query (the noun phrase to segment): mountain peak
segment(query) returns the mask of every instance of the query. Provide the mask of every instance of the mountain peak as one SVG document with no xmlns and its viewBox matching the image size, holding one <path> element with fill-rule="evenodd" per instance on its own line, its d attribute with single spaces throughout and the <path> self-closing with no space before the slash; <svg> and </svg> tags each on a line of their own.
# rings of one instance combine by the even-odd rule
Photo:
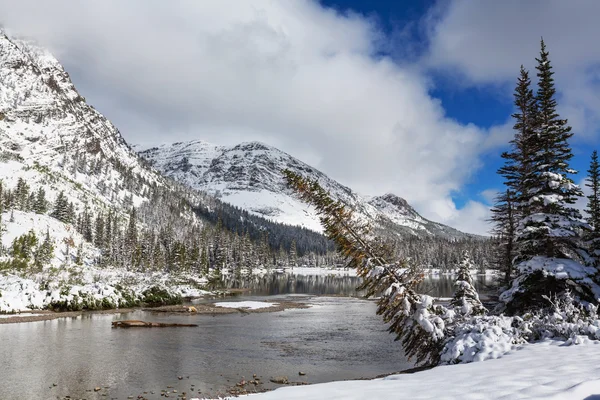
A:
<svg viewBox="0 0 600 400">
<path fill-rule="evenodd" d="M 459 237 L 465 234 L 440 224 L 436 224 L 421 217 L 403 198 L 391 193 L 368 200 L 330 178 L 325 174 L 280 150 L 261 142 L 252 141 L 230 146 L 217 146 L 201 142 L 193 142 L 201 144 L 178 143 L 141 152 L 141 156 L 148 159 L 159 171 L 191 187 L 216 196 L 222 200 L 255 214 L 275 221 L 293 225 L 299 225 L 321 232 L 322 228 L 315 210 L 301 202 L 287 186 L 280 171 L 288 169 L 317 181 L 337 199 L 348 205 L 360 216 L 387 230 L 403 235 L 438 235 L 446 237 Z"/>
</svg>

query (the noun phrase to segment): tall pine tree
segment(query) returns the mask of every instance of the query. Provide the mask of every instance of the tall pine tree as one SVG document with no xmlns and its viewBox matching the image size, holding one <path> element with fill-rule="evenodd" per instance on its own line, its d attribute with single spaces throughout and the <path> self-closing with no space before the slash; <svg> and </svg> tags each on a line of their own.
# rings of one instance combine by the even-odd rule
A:
<svg viewBox="0 0 600 400">
<path fill-rule="evenodd" d="M 586 225 L 581 220 L 581 214 L 572 206 L 582 194 L 581 190 L 569 176 L 575 172 L 569 166 L 572 154 L 568 141 L 573 135 L 567 121 L 560 118 L 556 110 L 557 106 L 552 69 L 544 42 L 542 40 L 540 56 L 537 61 L 538 90 L 535 99 L 537 104 L 534 115 L 529 119 L 528 127 L 535 134 L 523 136 L 518 128 L 515 141 L 521 143 L 515 164 L 518 171 L 516 184 L 519 221 L 516 234 L 517 256 L 516 275 L 511 288 L 500 297 L 507 303 L 507 312 L 514 312 L 551 306 L 545 298 L 552 294 L 559 295 L 569 289 L 574 290 L 580 300 L 594 301 L 590 286 L 581 274 L 592 276 L 592 270 L 586 266 L 591 260 L 583 246 L 582 233 Z"/>
<path fill-rule="evenodd" d="M 587 196 L 588 200 L 586 211 L 588 215 L 587 221 L 591 227 L 591 231 L 589 237 L 589 248 L 595 263 L 596 267 L 600 267 L 600 164 L 598 158 L 597 150 L 594 150 L 591 157 L 590 167 L 587 172 L 588 173 L 586 186 L 590 188 L 591 193 Z"/>
</svg>

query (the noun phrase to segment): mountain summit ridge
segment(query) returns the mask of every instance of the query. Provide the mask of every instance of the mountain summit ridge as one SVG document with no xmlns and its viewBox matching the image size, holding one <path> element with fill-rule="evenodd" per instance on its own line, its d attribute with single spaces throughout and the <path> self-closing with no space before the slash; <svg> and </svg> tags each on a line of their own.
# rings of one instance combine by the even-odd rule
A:
<svg viewBox="0 0 600 400">
<path fill-rule="evenodd" d="M 287 169 L 316 180 L 337 199 L 343 202 L 353 209 L 358 216 L 371 222 L 376 229 L 381 228 L 401 235 L 436 236 L 459 238 L 474 236 L 424 218 L 403 198 L 393 193 L 389 193 L 367 199 L 329 177 L 322 172 L 285 152 L 267 144 L 257 141 L 244 142 L 231 146 L 216 145 L 199 140 L 162 145 L 142 150 L 138 154 L 144 158 L 161 173 L 193 188 L 213 195 L 226 202 L 258 215 L 283 223 L 302 226 L 320 232 L 322 230 L 318 217 L 313 209 L 296 198 L 292 190 L 286 186 L 281 170 Z"/>
</svg>

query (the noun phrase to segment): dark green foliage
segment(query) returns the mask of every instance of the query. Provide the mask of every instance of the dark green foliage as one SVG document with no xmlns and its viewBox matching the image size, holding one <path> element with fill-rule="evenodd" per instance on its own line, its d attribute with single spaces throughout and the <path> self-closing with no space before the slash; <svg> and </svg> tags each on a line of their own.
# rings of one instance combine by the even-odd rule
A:
<svg viewBox="0 0 600 400">
<path fill-rule="evenodd" d="M 52 213 L 50 215 L 55 218 L 65 223 L 73 223 L 73 206 L 68 201 L 63 191 L 61 191 L 57 197 L 56 201 L 55 201 Z"/>
<path fill-rule="evenodd" d="M 504 272 L 504 283 L 508 284 L 512 278 L 513 266 L 513 260 L 515 256 L 515 244 L 517 224 L 517 213 L 514 193 L 508 188 L 506 191 L 497 197 L 495 205 L 491 210 L 492 214 L 491 220 L 494 224 L 493 232 L 496 236 L 498 241 L 497 248 L 494 259 L 494 263 L 497 269 Z"/>
<path fill-rule="evenodd" d="M 591 157 L 590 167 L 587 172 L 588 173 L 586 186 L 590 188 L 591 192 L 589 196 L 586 211 L 589 215 L 587 221 L 595 232 L 600 232 L 600 164 L 598 160 L 598 154 L 596 150 L 594 150 Z"/>
<path fill-rule="evenodd" d="M 36 249 L 34 256 L 34 264 L 40 269 L 46 266 L 50 263 L 54 256 L 54 246 L 52 240 L 50 236 L 49 231 L 47 231 L 45 238 L 41 245 Z"/>
<path fill-rule="evenodd" d="M 583 299 L 594 302 L 594 297 L 588 286 L 582 285 L 576 285 L 564 279 L 558 279 L 554 276 L 545 274 L 541 271 L 537 270 L 523 277 L 523 281 L 520 284 L 521 290 L 514 295 L 512 301 L 507 304 L 506 311 L 509 314 L 513 314 L 531 312 L 547 309 L 552 305 L 548 303 L 548 298 L 559 294 L 563 295 L 568 292 L 575 294 L 576 298 Z"/>
<path fill-rule="evenodd" d="M 522 183 L 523 188 L 519 200 L 528 206 L 523 210 L 522 227 L 518 238 L 523 259 L 538 255 L 549 257 L 568 258 L 576 256 L 581 248 L 580 240 L 581 216 L 578 210 L 571 206 L 583 194 L 580 188 L 575 185 L 569 175 L 576 172 L 569 168 L 572 152 L 568 142 L 573 134 L 566 120 L 560 119 L 556 110 L 555 89 L 552 69 L 544 43 L 542 40 L 540 58 L 536 59 L 539 80 L 536 98 L 538 106 L 535 121 L 535 132 L 537 137 L 530 153 L 525 155 L 533 175 Z"/>
<path fill-rule="evenodd" d="M 45 190 L 41 187 L 36 191 L 34 202 L 32 207 L 33 211 L 37 213 L 38 214 L 44 214 L 47 212 L 48 208 L 48 204 L 45 195 Z"/>
<path fill-rule="evenodd" d="M 17 186 L 15 190 L 15 208 L 23 211 L 27 211 L 29 207 L 29 187 L 22 177 L 18 178 Z"/>
<path fill-rule="evenodd" d="M 582 270 L 590 260 L 583 243 L 586 226 L 581 220 L 581 214 L 573 205 L 583 193 L 570 177 L 575 171 L 569 168 L 572 152 L 568 142 L 573 134 L 566 120 L 560 118 L 556 110 L 557 106 L 552 68 L 545 45 L 542 40 L 540 56 L 537 61 L 538 90 L 534 97 L 527 72 L 522 67 L 515 94 L 515 136 L 511 143 L 511 151 L 503 154 L 505 165 L 497 172 L 504 177 L 507 191 L 495 207 L 493 219 L 496 223 L 496 233 L 504 247 L 499 250 L 500 262 L 505 265 L 507 281 L 513 275 L 511 291 L 502 296 L 507 302 L 507 312 L 513 312 L 548 307 L 549 303 L 542 300 L 551 295 L 562 295 L 569 282 L 579 288 L 579 292 L 574 294 L 581 300 L 593 300 L 589 287 L 571 282 L 568 278 L 558 279 L 550 277 L 554 271 L 550 271 L 548 276 L 525 267 L 525 262 L 532 261 L 534 266 L 545 265 L 552 269 L 559 259 L 569 259 L 581 264 Z M 508 264 L 512 256 L 513 265 Z"/>
<path fill-rule="evenodd" d="M 594 150 L 591 159 L 590 166 L 587 172 L 588 173 L 586 186 L 590 188 L 591 192 L 589 196 L 587 196 L 588 201 L 586 211 L 588 215 L 587 221 L 591 227 L 588 238 L 588 245 L 596 267 L 600 267 L 600 164 L 598 160 L 598 155 L 596 150 Z"/>
<path fill-rule="evenodd" d="M 38 244 L 38 239 L 33 231 L 29 231 L 29 232 L 15 239 L 14 240 L 9 250 L 10 260 L 2 263 L 1 268 L 5 269 L 24 270 L 29 268 L 34 257 L 35 250 Z"/>
<path fill-rule="evenodd" d="M 182 304 L 182 298 L 178 295 L 172 295 L 166 290 L 157 286 L 154 286 L 149 289 L 143 292 L 142 303 L 151 306 L 171 305 L 178 304 Z"/>
</svg>

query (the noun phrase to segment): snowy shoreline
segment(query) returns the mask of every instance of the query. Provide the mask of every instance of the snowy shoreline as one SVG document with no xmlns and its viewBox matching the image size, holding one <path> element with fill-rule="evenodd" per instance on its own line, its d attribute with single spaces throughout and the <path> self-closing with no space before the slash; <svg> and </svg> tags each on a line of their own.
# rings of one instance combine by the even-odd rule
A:
<svg viewBox="0 0 600 400">
<path fill-rule="evenodd" d="M 147 297 L 144 293 L 153 290 L 158 291 L 168 299 L 188 299 L 218 294 L 219 290 L 213 292 L 202 289 L 209 281 L 205 278 L 191 274 L 143 273 L 113 268 L 97 268 L 90 266 L 72 266 L 57 273 L 48 270 L 27 276 L 6 272 L 0 272 L 0 314 L 12 314 L 26 311 L 56 309 L 67 311 L 114 309 L 139 305 Z M 256 269 L 248 272 L 252 274 L 264 275 L 282 273 L 290 273 L 294 275 L 319 275 L 356 276 L 356 270 L 316 267 L 297 267 L 281 270 Z M 453 271 L 443 272 L 437 269 L 424 270 L 428 277 L 435 278 L 441 276 L 454 275 Z M 495 271 L 486 271 L 486 275 L 495 275 Z"/>
<path fill-rule="evenodd" d="M 301 400 L 305 399 L 322 400 L 342 399 L 347 400 L 402 398 L 418 400 L 423 399 L 471 400 L 520 398 L 521 399 L 576 399 L 593 398 L 600 393 L 600 367 L 597 362 L 600 357 L 600 342 L 583 339 L 583 343 L 576 345 L 569 342 L 549 340 L 531 344 L 526 344 L 500 358 L 484 361 L 484 366 L 479 363 L 471 363 L 442 366 L 412 373 L 395 374 L 382 378 L 367 380 L 338 381 L 304 386 L 284 387 L 265 393 L 249 395 L 247 397 L 258 400 Z"/>
</svg>

